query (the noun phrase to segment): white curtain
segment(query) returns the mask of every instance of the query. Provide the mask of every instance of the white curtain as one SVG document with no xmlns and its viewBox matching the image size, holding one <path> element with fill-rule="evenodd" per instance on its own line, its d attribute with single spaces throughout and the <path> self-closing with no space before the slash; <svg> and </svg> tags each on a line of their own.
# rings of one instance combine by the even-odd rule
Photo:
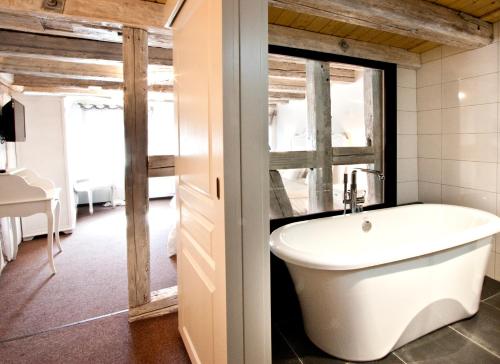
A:
<svg viewBox="0 0 500 364">
<path fill-rule="evenodd" d="M 79 124 L 76 129 L 75 140 L 77 144 L 75 156 L 75 180 L 88 179 L 95 185 L 116 185 L 119 195 L 123 196 L 124 184 L 125 156 L 124 134 L 123 111 L 121 108 L 105 108 L 101 109 L 91 108 L 86 108 L 82 110 L 82 116 L 80 120 L 74 120 Z"/>
</svg>

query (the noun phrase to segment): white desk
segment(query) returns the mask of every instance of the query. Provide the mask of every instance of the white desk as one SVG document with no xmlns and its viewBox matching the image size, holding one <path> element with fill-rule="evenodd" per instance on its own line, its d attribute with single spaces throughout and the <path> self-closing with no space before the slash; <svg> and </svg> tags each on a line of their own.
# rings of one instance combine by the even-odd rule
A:
<svg viewBox="0 0 500 364">
<path fill-rule="evenodd" d="M 14 169 L 0 175 L 0 217 L 26 217 L 38 213 L 45 213 L 47 217 L 48 231 L 48 239 L 47 248 L 49 264 L 52 271 L 55 275 L 56 271 L 54 263 L 53 252 L 54 232 L 56 242 L 60 251 L 62 251 L 59 235 L 60 205 L 59 197 L 60 193 L 60 188 L 56 188 L 52 181 L 37 176 L 33 171 L 26 169 Z M 17 253 L 17 245 L 16 243 L 14 257 Z"/>
</svg>

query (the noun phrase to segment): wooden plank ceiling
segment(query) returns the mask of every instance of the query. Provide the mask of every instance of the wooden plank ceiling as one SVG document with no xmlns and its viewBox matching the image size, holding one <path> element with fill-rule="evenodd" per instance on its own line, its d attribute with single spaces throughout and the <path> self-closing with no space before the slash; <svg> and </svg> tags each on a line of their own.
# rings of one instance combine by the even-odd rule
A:
<svg viewBox="0 0 500 364">
<path fill-rule="evenodd" d="M 345 23 L 317 16 L 309 15 L 270 6 L 269 9 L 269 23 L 313 32 L 323 34 L 388 46 L 400 48 L 417 53 L 422 53 L 432 49 L 440 45 L 438 43 L 373 29 L 357 25 Z M 500 0 L 428 0 L 428 1 L 481 19 L 488 22 L 493 23 L 500 20 Z"/>
<path fill-rule="evenodd" d="M 43 1 L 0 0 L 0 72 L 11 74 L 13 82 L 10 86 L 24 86 L 26 90 L 31 89 L 91 91 L 95 94 L 98 90 L 122 89 L 121 46 L 112 43 L 122 43 L 122 24 L 138 23 L 149 32 L 150 60 L 154 80 L 150 82 L 151 90 L 166 92 L 172 91 L 172 61 L 171 57 L 172 39 L 171 30 L 161 26 L 166 11 L 174 6 L 176 0 L 130 0 L 131 7 L 124 7 L 123 12 L 115 14 L 113 5 L 119 6 L 121 0 L 96 0 L 89 9 L 85 0 L 67 0 L 63 15 L 44 11 L 34 4 Z M 375 47 L 384 54 L 389 54 L 391 50 L 405 53 L 406 59 L 419 59 L 418 54 L 437 47 L 438 43 L 386 31 L 348 23 L 357 19 L 344 17 L 342 23 L 334 15 L 330 18 L 301 13 L 287 9 L 269 6 L 269 23 L 278 28 L 296 31 L 301 30 L 338 37 L 324 40 L 329 44 L 345 38 L 353 49 L 357 48 L 356 41 L 366 51 Z M 270 57 L 270 99 L 278 102 L 305 98 L 305 64 L 298 60 L 275 57 Z M 460 20 L 468 14 L 489 24 L 500 20 L 500 0 L 426 0 L 428 2 L 460 12 Z M 353 82 L 358 70 L 354 68 L 346 69 L 338 65 L 331 65 L 331 79 L 338 82 Z M 311 0 L 268 0 L 272 2 L 307 6 Z M 94 17 L 87 15 L 98 8 L 104 13 Z M 345 6 L 355 8 L 350 2 L 338 0 Z M 335 2 L 318 1 L 325 7 Z M 33 33 L 31 35 L 15 34 L 15 31 Z M 372 4 L 367 0 L 363 1 L 358 0 L 357 4 Z M 473 39 L 468 45 L 479 46 Z M 270 40 L 275 35 L 270 26 Z M 393 62 L 400 64 L 400 58 L 393 58 Z M 488 38 L 483 37 L 482 41 L 487 42 Z M 367 10 L 365 5 L 359 9 Z M 415 4 L 419 0 L 410 0 Z"/>
</svg>

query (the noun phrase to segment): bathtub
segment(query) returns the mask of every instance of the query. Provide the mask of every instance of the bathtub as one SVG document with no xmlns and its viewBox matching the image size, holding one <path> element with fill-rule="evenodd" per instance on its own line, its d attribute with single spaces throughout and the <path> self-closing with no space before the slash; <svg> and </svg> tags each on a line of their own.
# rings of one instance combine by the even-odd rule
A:
<svg viewBox="0 0 500 364">
<path fill-rule="evenodd" d="M 306 334 L 315 345 L 333 356 L 350 361 L 367 361 L 380 359 L 403 345 L 445 325 L 474 315 L 478 310 L 481 290 L 492 242 L 492 236 L 500 231 L 500 217 L 475 209 L 450 205 L 420 204 L 365 212 L 357 214 L 316 219 L 286 225 L 274 231 L 270 238 L 271 251 L 285 262 L 291 275 L 300 303 Z"/>
</svg>

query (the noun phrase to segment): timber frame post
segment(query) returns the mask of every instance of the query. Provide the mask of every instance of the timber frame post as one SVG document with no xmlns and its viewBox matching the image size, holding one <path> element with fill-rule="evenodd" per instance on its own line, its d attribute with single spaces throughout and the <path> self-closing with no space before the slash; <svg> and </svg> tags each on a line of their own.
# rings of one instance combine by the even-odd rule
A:
<svg viewBox="0 0 500 364">
<path fill-rule="evenodd" d="M 151 300 L 150 277 L 150 252 L 149 229 L 147 217 L 149 204 L 148 195 L 148 92 L 147 76 L 148 58 L 148 34 L 146 30 L 124 27 L 123 32 L 124 90 L 124 107 L 126 160 L 125 183 L 127 230 L 127 254 L 128 270 L 129 304 L 131 308 L 146 304 Z"/>
<path fill-rule="evenodd" d="M 374 166 L 374 170 L 384 171 L 384 152 L 383 147 L 384 143 L 383 136 L 385 133 L 383 119 L 383 100 L 382 79 L 383 75 L 381 70 L 373 69 L 365 69 L 363 75 L 364 79 L 365 121 L 365 129 L 367 146 L 372 147 L 375 155 Z M 372 192 L 370 197 L 375 201 L 384 201 L 384 189 L 382 184 L 376 181 L 373 175 L 368 177 L 368 190 Z"/>
<path fill-rule="evenodd" d="M 308 130 L 308 136 L 315 151 L 318 167 L 317 169 L 312 169 L 309 174 L 309 210 L 312 212 L 333 210 L 332 182 L 332 166 L 331 159 L 332 155 L 331 118 L 330 77 L 330 63 L 312 60 L 306 60 L 306 67 Z"/>
</svg>

